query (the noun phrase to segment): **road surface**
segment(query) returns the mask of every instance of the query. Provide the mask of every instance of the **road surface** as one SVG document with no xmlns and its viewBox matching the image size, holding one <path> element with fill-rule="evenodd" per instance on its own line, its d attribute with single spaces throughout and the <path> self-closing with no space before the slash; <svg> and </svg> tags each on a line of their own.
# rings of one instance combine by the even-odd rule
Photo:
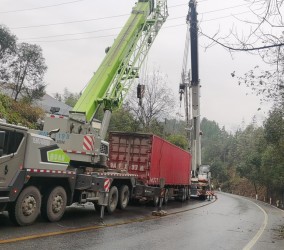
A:
<svg viewBox="0 0 284 250">
<path fill-rule="evenodd" d="M 153 208 L 145 206 L 139 207 L 129 207 L 127 211 L 117 211 L 114 215 L 106 216 L 104 225 L 98 223 L 98 214 L 94 213 L 93 207 L 77 208 L 71 207 L 59 223 L 47 223 L 39 219 L 36 224 L 28 227 L 15 227 L 8 220 L 6 214 L 0 215 L 0 249 L 38 249 L 42 250 L 49 249 L 124 249 L 154 249 L 173 250 L 192 249 L 199 250 L 216 249 L 273 250 L 284 249 L 284 241 L 279 229 L 284 225 L 284 211 L 257 201 L 250 200 L 242 197 L 219 192 L 217 201 L 189 201 L 182 203 L 172 201 L 166 208 L 168 215 L 163 217 L 154 217 L 150 215 Z"/>
</svg>

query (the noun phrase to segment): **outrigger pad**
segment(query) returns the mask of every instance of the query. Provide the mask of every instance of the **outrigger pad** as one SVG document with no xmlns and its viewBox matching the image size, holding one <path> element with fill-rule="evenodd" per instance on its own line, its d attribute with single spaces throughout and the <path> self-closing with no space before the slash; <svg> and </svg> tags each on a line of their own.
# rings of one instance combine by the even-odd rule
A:
<svg viewBox="0 0 284 250">
<path fill-rule="evenodd" d="M 152 214 L 154 216 L 166 216 L 167 214 L 167 212 L 163 210 L 159 210 L 161 211 L 153 211 Z"/>
</svg>

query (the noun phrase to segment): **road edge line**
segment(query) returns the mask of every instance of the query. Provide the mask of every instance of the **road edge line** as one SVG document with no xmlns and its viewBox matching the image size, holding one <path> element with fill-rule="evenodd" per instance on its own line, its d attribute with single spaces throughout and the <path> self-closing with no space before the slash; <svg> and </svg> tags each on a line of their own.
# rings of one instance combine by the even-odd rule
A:
<svg viewBox="0 0 284 250">
<path fill-rule="evenodd" d="M 252 249 L 252 248 L 256 243 L 263 233 L 267 225 L 268 221 L 268 216 L 265 210 L 257 204 L 254 202 L 247 199 L 249 201 L 259 208 L 263 213 L 264 215 L 264 220 L 260 228 L 256 234 L 251 240 L 243 249 L 244 250 L 248 250 Z"/>
</svg>

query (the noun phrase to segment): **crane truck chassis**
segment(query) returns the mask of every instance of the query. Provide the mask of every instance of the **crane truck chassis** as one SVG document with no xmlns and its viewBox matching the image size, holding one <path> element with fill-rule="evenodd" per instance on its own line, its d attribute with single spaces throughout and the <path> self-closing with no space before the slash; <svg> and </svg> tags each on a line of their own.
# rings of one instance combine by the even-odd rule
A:
<svg viewBox="0 0 284 250">
<path fill-rule="evenodd" d="M 85 204 L 83 203 L 91 202 L 95 205 L 96 209 L 100 209 L 102 218 L 105 206 L 108 213 L 113 213 L 117 206 L 121 209 L 125 209 L 128 204 L 129 199 L 133 198 L 137 199 L 142 198 L 152 199 L 161 196 L 161 188 L 141 185 L 137 182 L 137 175 L 102 169 L 91 170 L 87 168 L 70 167 L 68 155 L 61 149 L 57 145 L 52 138 L 32 133 L 24 127 L 4 123 L 0 123 L 0 211 L 8 211 L 10 219 L 15 223 L 22 226 L 32 224 L 36 219 L 40 212 L 42 217 L 51 222 L 60 220 L 64 213 L 66 207 L 74 203 Z"/>
<path fill-rule="evenodd" d="M 151 200 L 163 195 L 163 188 L 144 185 L 138 182 L 138 175 L 112 170 L 107 167 L 108 150 L 109 144 L 104 140 L 110 120 L 112 109 L 121 105 L 123 99 L 134 80 L 138 77 L 138 71 L 158 32 L 168 16 L 166 0 L 158 0 L 155 5 L 155 0 L 138 0 L 134 7 L 128 20 L 106 55 L 104 59 L 68 117 L 52 114 L 45 117 L 43 131 L 29 129 L 24 127 L 0 122 L 0 211 L 8 211 L 10 219 L 16 224 L 21 226 L 33 224 L 39 214 L 49 221 L 59 221 L 63 215 L 66 207 L 75 202 L 82 204 L 89 202 L 94 203 L 96 209 L 100 209 L 102 219 L 104 215 L 104 209 L 111 213 L 118 207 L 124 210 L 127 206 L 130 198 Z M 104 116 L 99 129 L 94 124 L 94 117 L 102 105 L 104 110 Z"/>
</svg>

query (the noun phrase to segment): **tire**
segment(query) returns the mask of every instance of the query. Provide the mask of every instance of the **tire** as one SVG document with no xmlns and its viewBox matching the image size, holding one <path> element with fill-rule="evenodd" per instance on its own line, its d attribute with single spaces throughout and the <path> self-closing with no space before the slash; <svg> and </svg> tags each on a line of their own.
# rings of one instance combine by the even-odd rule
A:
<svg viewBox="0 0 284 250">
<path fill-rule="evenodd" d="M 153 206 L 156 207 L 159 205 L 159 196 L 156 196 L 154 197 L 152 203 L 153 201 Z"/>
<path fill-rule="evenodd" d="M 206 195 L 200 195 L 199 198 L 200 200 L 205 201 L 206 199 Z"/>
<path fill-rule="evenodd" d="M 186 188 L 182 188 L 182 202 L 186 201 L 187 193 Z"/>
<path fill-rule="evenodd" d="M 186 191 L 186 200 L 190 200 L 190 190 L 187 186 Z"/>
<path fill-rule="evenodd" d="M 178 201 L 184 202 L 186 199 L 186 189 L 185 188 L 181 188 L 180 190 L 179 188 L 179 194 L 177 198 L 177 200 L 180 200 Z"/>
<path fill-rule="evenodd" d="M 114 187 L 111 187 L 109 194 L 108 202 L 107 207 L 107 212 L 110 214 L 114 212 L 117 206 L 118 202 L 118 190 L 116 186 L 112 186 Z"/>
<path fill-rule="evenodd" d="M 41 213 L 42 217 L 48 221 L 53 222 L 59 221 L 62 217 L 65 211 L 67 202 L 67 197 L 66 192 L 64 188 L 60 186 L 51 189 L 44 195 L 43 202 L 41 210 Z"/>
<path fill-rule="evenodd" d="M 165 205 L 168 203 L 169 197 L 169 191 L 167 188 L 165 191 L 163 202 L 164 206 Z"/>
<path fill-rule="evenodd" d="M 127 206 L 129 202 L 129 194 L 130 196 L 129 187 L 127 185 L 123 185 L 119 190 L 119 192 L 118 207 L 122 210 L 124 210 Z"/>
<path fill-rule="evenodd" d="M 40 212 L 41 204 L 41 196 L 40 192 L 37 187 L 33 186 L 29 186 L 22 190 L 16 201 L 12 204 L 11 205 L 9 209 L 9 216 L 11 220 L 11 221 L 20 226 L 25 226 L 33 224 L 37 218 Z"/>
</svg>

